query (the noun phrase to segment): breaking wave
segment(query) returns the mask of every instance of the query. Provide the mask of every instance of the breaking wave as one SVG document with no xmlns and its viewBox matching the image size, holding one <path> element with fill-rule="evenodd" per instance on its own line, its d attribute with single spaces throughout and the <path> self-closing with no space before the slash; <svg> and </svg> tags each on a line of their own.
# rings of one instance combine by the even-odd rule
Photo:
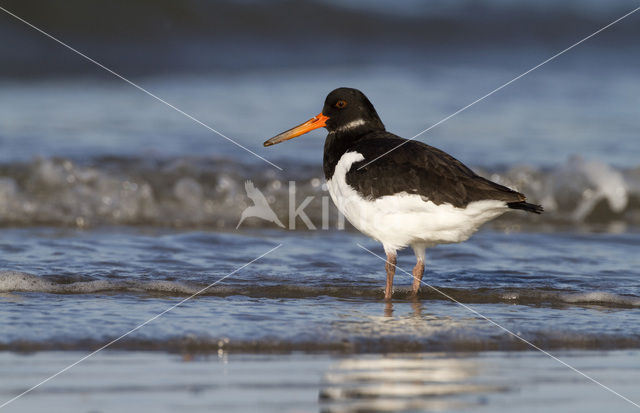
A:
<svg viewBox="0 0 640 413">
<path fill-rule="evenodd" d="M 109 280 L 69 281 L 65 278 L 43 277 L 21 272 L 8 271 L 0 273 L 0 293 L 27 292 L 61 294 L 132 293 L 137 294 L 177 296 L 190 296 L 205 288 L 207 284 L 195 282 L 184 282 L 164 280 Z M 607 308 L 640 308 L 640 297 L 629 295 L 623 295 L 602 291 L 592 291 L 588 292 L 540 288 L 446 288 L 435 287 L 460 303 L 507 304 L 556 306 L 567 305 L 594 305 Z M 199 294 L 205 296 L 244 296 L 260 298 L 312 298 L 324 296 L 340 298 L 353 298 L 378 299 L 383 297 L 382 288 L 364 287 L 360 285 L 338 287 L 290 285 L 241 285 L 227 284 L 214 286 Z M 420 293 L 420 298 L 430 300 L 450 300 L 440 293 L 425 287 Z M 409 298 L 409 290 L 397 289 L 394 296 L 398 299 Z"/>
<path fill-rule="evenodd" d="M 309 218 L 307 222 L 298 216 L 294 227 L 287 225 L 290 229 L 308 229 L 308 222 L 317 227 L 327 222 L 332 228 L 339 224 L 338 214 L 329 199 L 320 168 L 316 165 L 285 165 L 285 172 L 223 159 L 185 157 L 157 160 L 112 157 L 80 162 L 62 158 L 38 159 L 29 162 L 0 165 L 0 227 L 45 225 L 86 227 L 104 225 L 138 225 L 204 228 L 233 229 L 238 225 L 242 212 L 254 203 L 247 196 L 245 183 L 248 179 L 264 196 L 281 223 L 288 223 L 291 206 L 299 207 L 308 199 L 303 211 Z M 526 193 L 530 201 L 543 204 L 546 213 L 539 217 L 521 214 L 507 214 L 498 222 L 509 226 L 558 227 L 587 224 L 606 225 L 614 228 L 640 225 L 640 168 L 619 169 L 596 160 L 585 160 L 575 156 L 555 169 L 539 169 L 526 166 L 514 166 L 507 169 L 479 170 L 482 175 Z M 276 222 L 249 217 L 242 222 L 242 228 L 258 227 L 277 228 Z M 290 202 L 289 192 L 295 184 L 295 199 Z M 329 204 L 329 213 L 323 212 Z"/>
</svg>

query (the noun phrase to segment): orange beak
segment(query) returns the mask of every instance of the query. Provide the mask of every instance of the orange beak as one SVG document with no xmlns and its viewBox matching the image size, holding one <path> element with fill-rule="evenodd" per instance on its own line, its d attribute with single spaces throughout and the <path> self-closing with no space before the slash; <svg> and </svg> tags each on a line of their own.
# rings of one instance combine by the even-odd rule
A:
<svg viewBox="0 0 640 413">
<path fill-rule="evenodd" d="M 270 146 L 296 137 L 304 134 L 318 128 L 326 126 L 326 121 L 330 118 L 320 113 L 313 118 L 299 125 L 280 134 L 275 136 L 268 140 L 264 142 L 263 146 Z"/>
</svg>

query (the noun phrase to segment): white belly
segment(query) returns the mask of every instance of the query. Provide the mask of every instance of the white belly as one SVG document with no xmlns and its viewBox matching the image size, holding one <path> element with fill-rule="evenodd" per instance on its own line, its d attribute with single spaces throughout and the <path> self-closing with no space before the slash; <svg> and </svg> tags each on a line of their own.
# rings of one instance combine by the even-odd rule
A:
<svg viewBox="0 0 640 413">
<path fill-rule="evenodd" d="M 483 224 L 508 210 L 504 201 L 487 200 L 472 202 L 464 208 L 457 208 L 450 204 L 436 204 L 418 195 L 403 193 L 371 200 L 364 198 L 354 189 L 346 183 L 346 174 L 354 163 L 365 159 L 359 152 L 347 152 L 340 159 L 332 177 L 327 183 L 329 192 L 338 209 L 354 227 L 365 234 L 381 242 L 388 249 L 397 249 L 412 245 L 432 246 L 443 243 L 454 243 L 466 240 Z"/>
</svg>

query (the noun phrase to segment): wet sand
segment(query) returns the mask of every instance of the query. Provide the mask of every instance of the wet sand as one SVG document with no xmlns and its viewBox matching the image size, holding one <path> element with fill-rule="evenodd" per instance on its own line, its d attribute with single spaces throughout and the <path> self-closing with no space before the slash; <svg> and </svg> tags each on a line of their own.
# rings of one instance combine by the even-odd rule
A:
<svg viewBox="0 0 640 413">
<path fill-rule="evenodd" d="M 224 352 L 206 357 L 158 352 L 130 352 L 104 351 L 76 366 L 40 388 L 10 404 L 3 412 L 65 411 L 70 412 L 209 412 L 214 411 L 237 412 L 363 412 L 411 411 L 536 412 L 543 411 L 568 412 L 637 411 L 635 407 L 548 357 L 536 352 L 431 353 L 374 355 L 297 354 L 275 355 L 231 354 Z M 556 352 L 561 359 L 633 400 L 640 402 L 640 351 Z M 0 378 L 0 395 L 4 401 L 85 355 L 80 352 L 44 352 L 28 355 L 4 352 L 0 356 L 3 373 Z"/>
</svg>

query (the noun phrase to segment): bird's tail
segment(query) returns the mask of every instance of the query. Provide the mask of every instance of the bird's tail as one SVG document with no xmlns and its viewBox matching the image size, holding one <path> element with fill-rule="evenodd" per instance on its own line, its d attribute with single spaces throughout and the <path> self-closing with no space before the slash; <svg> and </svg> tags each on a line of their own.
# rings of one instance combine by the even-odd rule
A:
<svg viewBox="0 0 640 413">
<path fill-rule="evenodd" d="M 541 214 L 544 210 L 542 206 L 525 202 L 526 201 L 521 201 L 517 202 L 511 202 L 507 203 L 507 206 L 512 209 L 518 209 L 537 214 Z"/>
</svg>

